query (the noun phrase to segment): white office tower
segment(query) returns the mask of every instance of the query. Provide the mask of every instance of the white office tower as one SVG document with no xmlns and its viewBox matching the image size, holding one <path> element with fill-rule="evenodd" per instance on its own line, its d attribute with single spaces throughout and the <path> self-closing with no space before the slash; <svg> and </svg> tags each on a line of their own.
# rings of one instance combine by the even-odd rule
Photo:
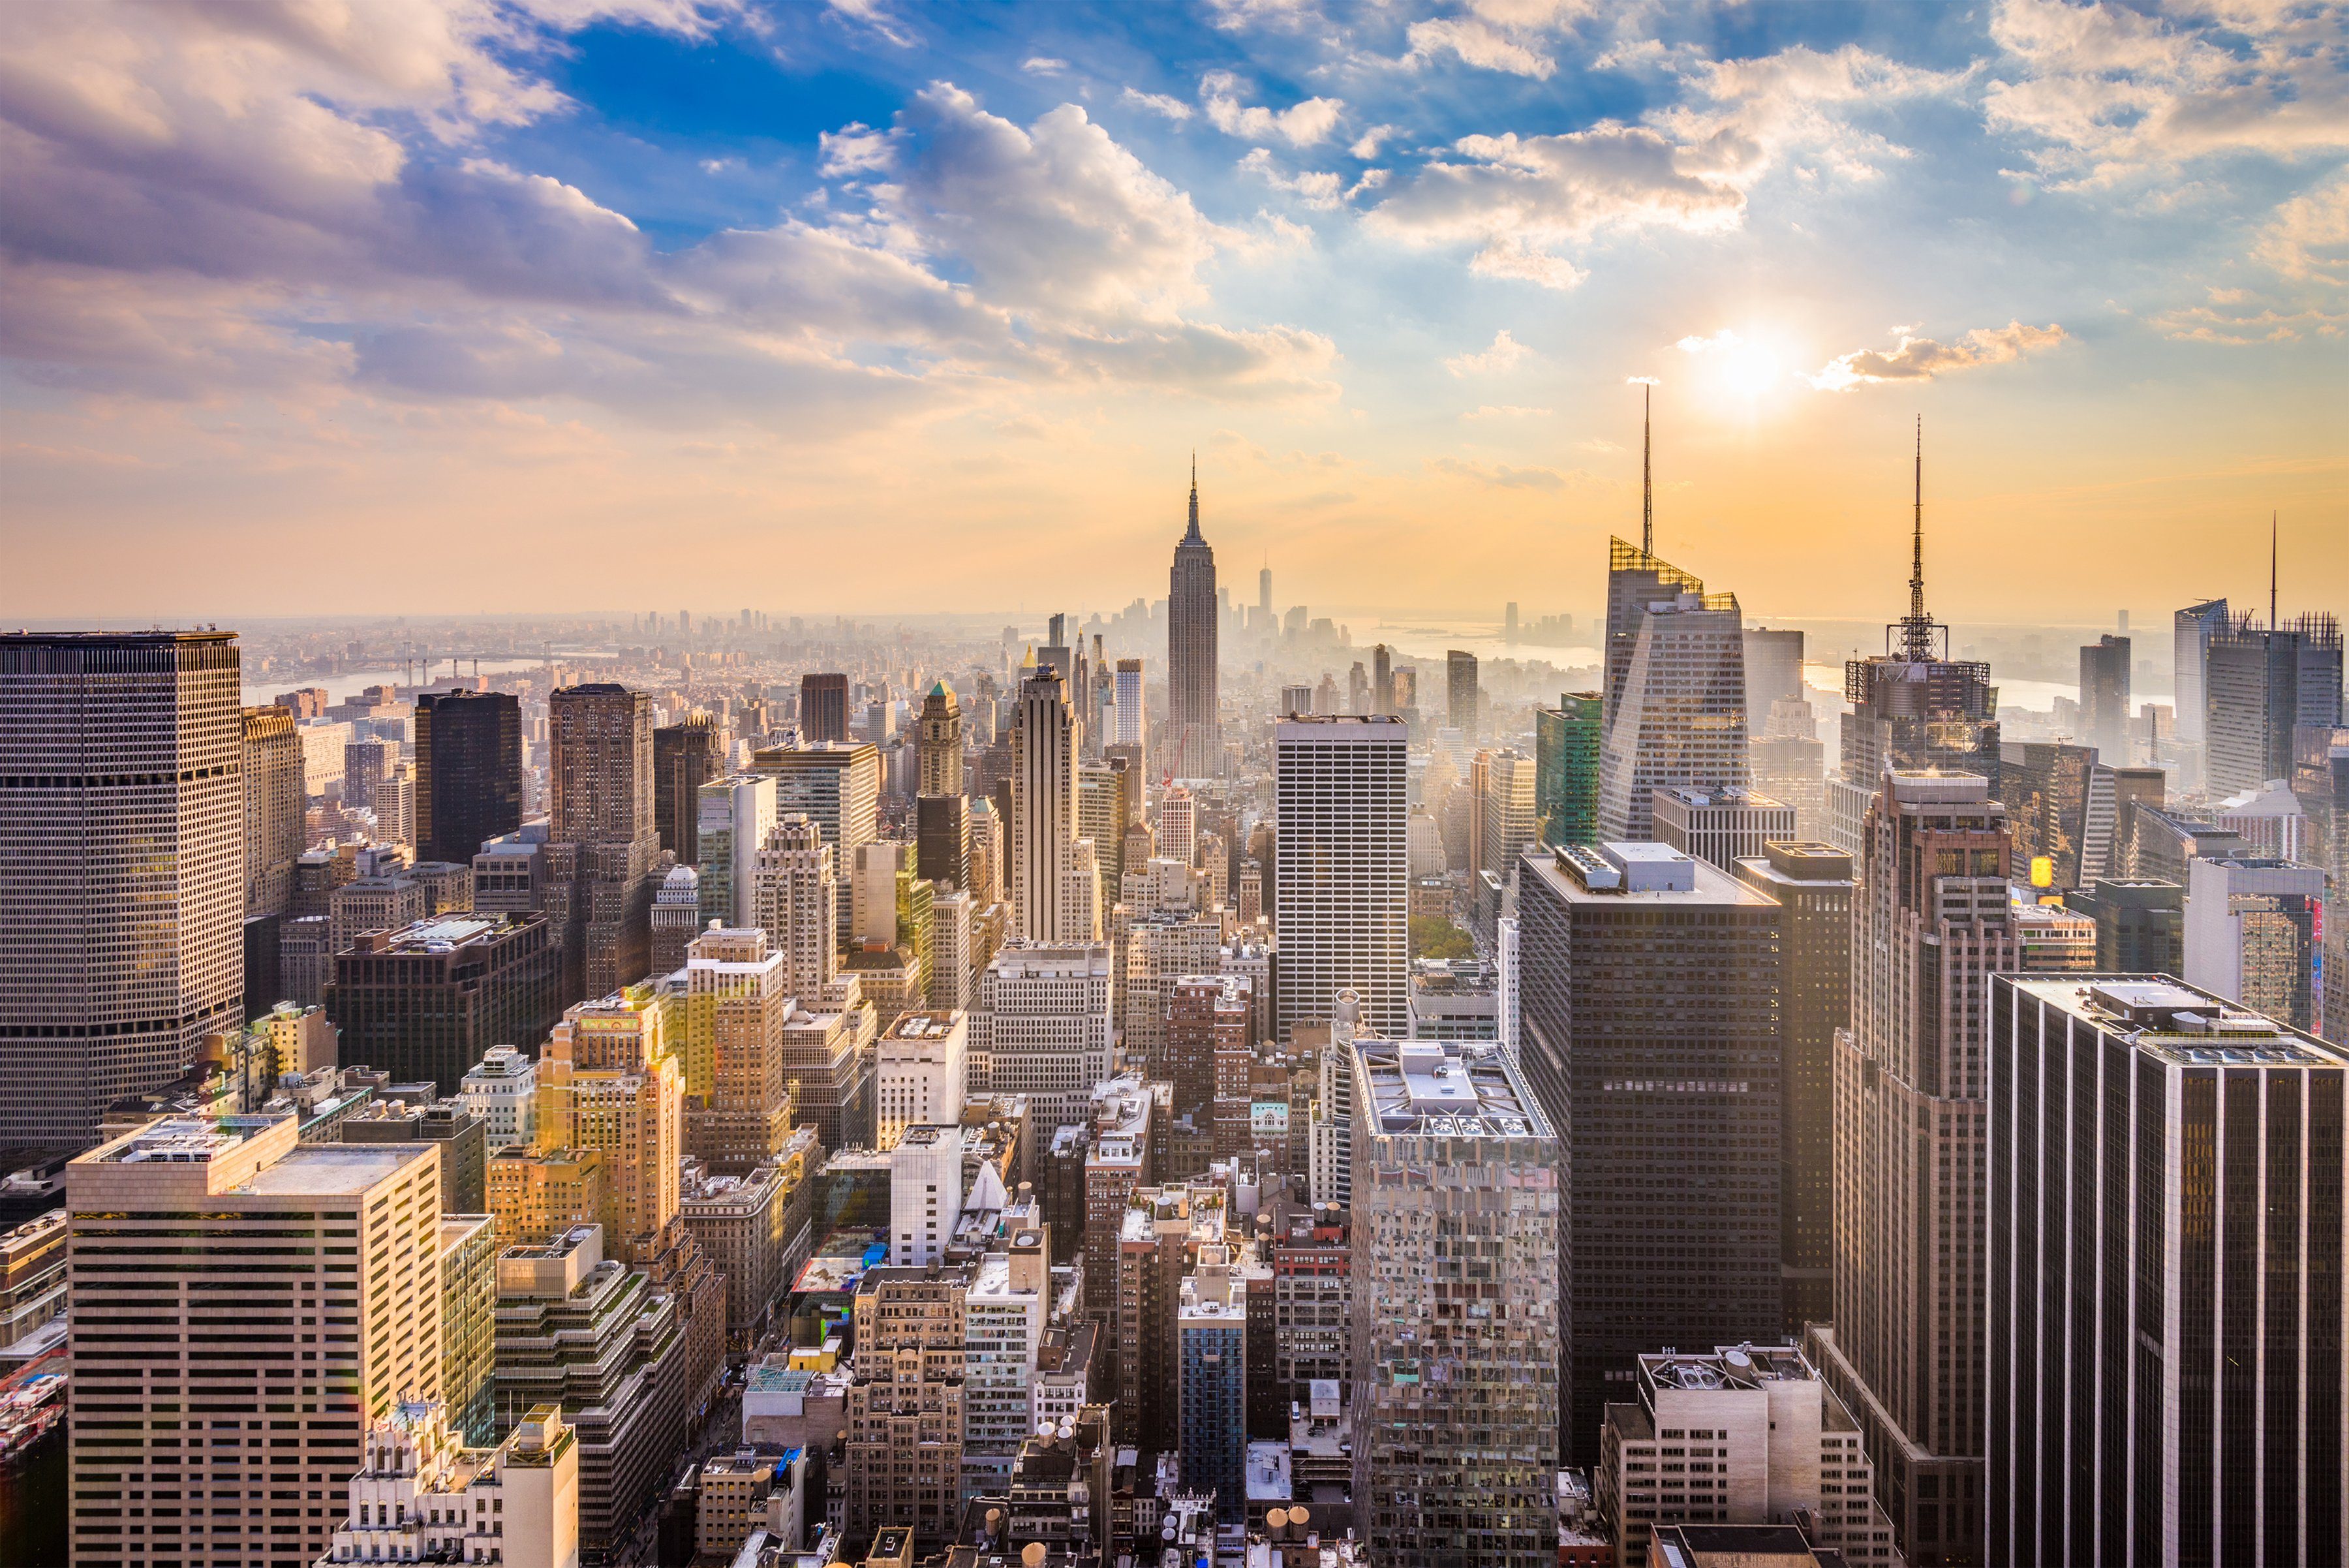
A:
<svg viewBox="0 0 2349 1568">
<path fill-rule="evenodd" d="M 765 930 L 770 942 L 786 960 L 786 985 L 802 1005 L 812 1008 L 833 982 L 838 968 L 833 925 L 836 876 L 834 852 L 812 820 L 800 813 L 777 821 L 753 861 L 752 924 Z"/>
<path fill-rule="evenodd" d="M 932 1011 L 968 1011 L 975 993 L 974 950 L 976 901 L 968 890 L 938 893 L 933 900 L 930 961 L 926 980 L 926 1002 Z"/>
<path fill-rule="evenodd" d="M 888 1257 L 892 1265 L 920 1267 L 939 1262 L 961 1216 L 964 1195 L 964 1130 L 957 1125 L 919 1124 L 903 1128 L 889 1153 L 891 1213 Z"/>
<path fill-rule="evenodd" d="M 1103 903 L 1102 879 L 1095 844 L 1091 838 L 1080 838 L 1070 844 L 1061 900 L 1063 940 L 1089 942 L 1102 940 Z"/>
<path fill-rule="evenodd" d="M 1709 792 L 1745 789 L 1749 780 L 1748 738 L 1744 706 L 1744 634 L 1734 595 L 1704 592 L 1687 589 L 1646 603 L 1636 615 L 1619 694 L 1609 711 L 1602 743 L 1599 798 L 1600 836 L 1608 841 L 1651 839 L 1651 795 L 1656 789 L 1681 786 Z"/>
<path fill-rule="evenodd" d="M 466 1072 L 460 1082 L 460 1097 L 466 1111 L 483 1125 L 485 1147 L 491 1152 L 517 1144 L 532 1145 L 536 1134 L 536 1062 L 511 1044 L 492 1046 L 481 1061 Z"/>
<path fill-rule="evenodd" d="M 363 1434 L 401 1400 L 442 1398 L 440 1143 L 302 1144 L 295 1116 L 163 1118 L 78 1157 L 65 1170 L 70 1249 L 77 1265 L 68 1317 L 73 1562 L 81 1568 L 142 1568 L 167 1559 L 220 1568 L 309 1568 L 327 1552 L 335 1522 L 326 1508 L 283 1512 L 283 1498 L 336 1497 L 363 1466 Z M 157 1488 L 172 1495 L 168 1515 L 151 1503 Z"/>
<path fill-rule="evenodd" d="M 1638 1356 L 1634 1399 L 1607 1404 L 1592 1501 L 1619 1563 L 1648 1563 L 1657 1526 L 1784 1523 L 1802 1513 L 1814 1522 L 1805 1532 L 1813 1547 L 1838 1551 L 1844 1563 L 1888 1568 L 1903 1561 L 1892 1541 L 1891 1521 L 1873 1501 L 1874 1474 L 1857 1423 L 1797 1347 L 1746 1345 L 1721 1347 L 1711 1355 L 1667 1353 Z"/>
<path fill-rule="evenodd" d="M 1521 1045 L 1521 922 L 1516 916 L 1505 916 L 1498 921 L 1496 930 L 1499 1041 L 1515 1060 Z"/>
<path fill-rule="evenodd" d="M 1992 980 L 1986 1282 L 1973 1303 L 1986 1337 L 1985 1562 L 2014 1568 L 2160 1568 L 2187 1563 L 2272 1568 L 2349 1560 L 2349 1510 L 2344 1510 L 2343 1427 L 2349 1394 L 2339 1258 L 2348 1195 L 2342 1132 L 2349 1054 L 2201 990 L 2148 977 L 1999 975 Z"/>
<path fill-rule="evenodd" d="M 2184 929 L 2184 978 L 2188 983 L 2312 1033 L 2323 1033 L 2323 929 L 2328 876 L 2323 868 L 2271 857 L 2196 858 L 2189 863 Z"/>
<path fill-rule="evenodd" d="M 1005 944 L 982 972 L 971 1021 L 968 1094 L 970 1098 L 1025 1095 L 1030 1098 L 1031 1127 L 1079 1125 L 1089 1120 L 1092 1088 L 1108 1077 L 1112 1029 L 1110 948 L 1105 944 L 1052 944 L 1017 940 Z"/>
<path fill-rule="evenodd" d="M 1036 664 L 1032 651 L 1022 676 L 1012 727 L 1013 769 L 1009 856 L 1016 932 L 1031 941 L 1068 940 L 1074 917 L 1064 906 L 1076 824 L 1076 735 L 1063 674 L 1049 664 Z"/>
<path fill-rule="evenodd" d="M 740 774 L 702 784 L 697 791 L 700 919 L 703 925 L 713 919 L 730 929 L 756 924 L 753 899 L 755 859 L 778 815 L 778 781 L 773 774 Z"/>
<path fill-rule="evenodd" d="M 1464 1563 L 1496 1568 L 1553 1568 L 1558 1560 L 1557 1501 L 1561 1324 L 1557 1280 L 1562 1189 L 1560 1141 L 1514 1064 L 1494 1045 L 1366 1040 L 1353 1044 L 1353 1501 L 1374 1563 L 1397 1568 L 1447 1568 Z"/>
<path fill-rule="evenodd" d="M 1031 1201 L 1025 1209 L 1006 1208 L 1002 1217 L 1009 1232 L 1009 1248 L 984 1252 L 973 1266 L 964 1302 L 965 1321 L 962 1488 L 965 1498 L 1007 1496 L 1021 1444 L 1035 1433 L 1039 1410 L 1034 1397 L 1048 1393 L 1046 1382 L 1037 1377 L 1037 1359 L 1053 1300 L 1047 1236 Z"/>
<path fill-rule="evenodd" d="M 1408 1015 L 1408 869 L 1406 849 L 1406 729 L 1400 718 L 1375 716 L 1291 716 L 1276 729 L 1276 918 L 1280 950 L 1276 1038 L 1285 1044 L 1297 1022 L 1327 1019 L 1341 989 L 1358 993 L 1364 1029 L 1392 1037 L 1404 1031 Z"/>
<path fill-rule="evenodd" d="M 1156 856 L 1191 866 L 1196 859 L 1196 821 L 1195 798 L 1187 787 L 1178 784 L 1167 788 L 1161 796 L 1155 838 Z"/>
<path fill-rule="evenodd" d="M 347 1513 L 318 1568 L 347 1563 L 497 1563 L 502 1568 L 578 1568 L 580 1443 L 575 1429 L 564 1421 L 559 1402 L 532 1407 L 502 1442 L 494 1448 L 469 1448 L 448 1422 L 442 1401 L 402 1402 L 367 1430 L 365 1468 L 348 1478 Z"/>
<path fill-rule="evenodd" d="M 955 1124 L 965 1105 L 968 1067 L 968 1022 L 963 1012 L 924 1010 L 904 1014 L 880 1036 L 875 1072 L 876 1143 L 883 1150 L 894 1149 L 906 1127 L 921 1123 Z"/>
<path fill-rule="evenodd" d="M 1112 691 L 1114 720 L 1112 744 L 1140 748 L 1146 743 L 1147 734 L 1143 660 L 1137 658 L 1121 659 L 1116 665 Z"/>
<path fill-rule="evenodd" d="M 197 1059 L 204 1038 L 242 1025 L 244 897 L 243 737 L 238 642 L 230 632 L 18 633 L 0 637 L 0 1146 L 74 1152 L 96 1139 L 102 1110 L 120 1096 L 168 1084 Z"/>
</svg>

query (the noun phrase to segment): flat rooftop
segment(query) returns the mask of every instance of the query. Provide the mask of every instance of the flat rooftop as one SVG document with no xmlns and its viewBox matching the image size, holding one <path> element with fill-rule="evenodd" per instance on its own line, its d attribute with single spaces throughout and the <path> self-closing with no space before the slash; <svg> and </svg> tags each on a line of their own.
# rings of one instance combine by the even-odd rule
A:
<svg viewBox="0 0 2349 1568">
<path fill-rule="evenodd" d="M 2349 1052 L 2218 995 L 2165 975 L 2069 975 L 2014 978 L 2015 989 L 2106 1033 L 2117 1036 L 2161 1062 L 2176 1066 L 2349 1066 Z"/>
<path fill-rule="evenodd" d="M 1536 880 L 1568 904 L 1666 908 L 1774 908 L 1776 901 L 1711 865 L 1661 845 L 1609 844 L 1604 849 L 1619 854 L 1621 864 L 1590 845 L 1554 850 L 1545 846 L 1529 846 L 1523 854 L 1519 867 L 1521 882 Z M 1603 884 L 1606 871 L 1615 871 L 1620 879 L 1616 887 L 1590 886 L 1566 864 L 1567 859 L 1579 854 Z M 1682 887 L 1652 891 L 1640 890 L 1653 876 L 1660 880 L 1668 870 Z"/>
<path fill-rule="evenodd" d="M 1555 1134 L 1516 1070 L 1497 1046 L 1485 1042 L 1357 1041 L 1358 1080 L 1370 1099 L 1376 1132 L 1390 1135 L 1423 1134 L 1455 1137 L 1547 1137 Z"/>
</svg>

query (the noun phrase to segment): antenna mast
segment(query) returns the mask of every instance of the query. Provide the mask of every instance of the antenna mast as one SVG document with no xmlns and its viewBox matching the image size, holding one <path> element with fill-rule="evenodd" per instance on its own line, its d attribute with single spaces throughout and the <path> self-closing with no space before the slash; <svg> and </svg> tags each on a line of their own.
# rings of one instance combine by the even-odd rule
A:
<svg viewBox="0 0 2349 1568">
<path fill-rule="evenodd" d="M 1643 479 L 1642 500 L 1642 553 L 1652 556 L 1651 415 L 1652 384 L 1644 384 L 1643 389 Z"/>
<path fill-rule="evenodd" d="M 2271 511 L 2271 615 L 2270 619 L 2270 630 L 2281 629 L 2278 617 L 2277 567 L 2278 556 L 2278 514 Z"/>
</svg>

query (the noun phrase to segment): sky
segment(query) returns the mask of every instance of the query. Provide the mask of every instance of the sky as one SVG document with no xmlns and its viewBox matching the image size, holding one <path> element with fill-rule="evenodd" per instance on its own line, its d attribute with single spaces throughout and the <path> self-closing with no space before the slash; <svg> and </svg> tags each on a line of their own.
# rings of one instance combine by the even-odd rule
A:
<svg viewBox="0 0 2349 1568">
<path fill-rule="evenodd" d="M 2270 513 L 2280 516 L 2285 610 L 2349 605 L 2349 5 L 2265 0 L 1888 5 L 1596 0 L 1209 0 L 1191 5 L 721 0 L 98 0 L 0 9 L 0 616 L 157 618 L 756 607 L 789 613 L 1104 608 L 1163 593 L 1195 451 L 1205 531 L 1242 600 L 1268 563 L 1281 604 L 1481 615 L 1587 613 L 1602 602 L 1607 536 L 1639 529 L 1642 395 L 1653 396 L 1656 551 L 1762 614 L 1869 618 L 1904 607 L 1913 444 L 1921 421 L 1930 602 L 1945 618 L 2023 624 L 2150 614 L 2209 595 L 2264 598 Z"/>
</svg>

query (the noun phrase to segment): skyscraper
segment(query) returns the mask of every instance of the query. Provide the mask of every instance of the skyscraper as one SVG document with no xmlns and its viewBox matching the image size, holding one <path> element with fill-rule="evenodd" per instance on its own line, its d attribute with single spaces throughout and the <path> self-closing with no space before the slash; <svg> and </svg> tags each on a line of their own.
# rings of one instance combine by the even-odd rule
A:
<svg viewBox="0 0 2349 1568">
<path fill-rule="evenodd" d="M 792 1134 L 792 1106 L 783 1053 L 783 1027 L 793 1008 L 785 957 L 761 929 L 719 928 L 704 931 L 686 948 L 686 1074 L 698 1076 L 697 1057 L 707 1054 L 707 1096 L 686 1112 L 685 1147 L 716 1174 L 745 1175 L 781 1154 Z"/>
<path fill-rule="evenodd" d="M 0 1144 L 78 1150 L 96 1138 L 101 1110 L 118 1097 L 168 1083 L 196 1059 L 205 1036 L 241 1026 L 244 853 L 239 649 L 233 631 L 16 634 L 0 636 Z"/>
<path fill-rule="evenodd" d="M 540 1151 L 600 1152 L 607 1181 L 603 1222 L 606 1250 L 624 1262 L 647 1263 L 679 1204 L 679 1160 L 683 1153 L 682 1069 L 671 1024 L 675 1012 L 646 984 L 570 1008 L 554 1030 L 538 1062 Z"/>
<path fill-rule="evenodd" d="M 1457 1563 L 1548 1568 L 1558 1561 L 1555 1493 L 1564 1304 L 1553 1282 L 1560 1272 L 1565 1158 L 1560 1137 L 1512 1061 L 1496 1044 L 1371 1040 L 1348 1044 L 1352 1088 L 1353 1499 L 1374 1561 L 1402 1568 L 1447 1568 Z"/>
<path fill-rule="evenodd" d="M 1448 650 L 1446 656 L 1447 726 L 1458 730 L 1464 738 L 1472 742 L 1479 736 L 1482 702 L 1477 656 L 1462 650 Z"/>
<path fill-rule="evenodd" d="M 1835 1311 L 1832 1334 L 1817 1334 L 1823 1371 L 1866 1429 L 1868 1451 L 1878 1459 L 1879 1494 L 1912 1563 L 1974 1563 L 1981 1552 L 1982 1207 L 1989 976 L 2025 966 L 2010 911 L 2011 843 L 2005 810 L 1978 774 L 1895 772 L 1885 774 L 1868 815 L 1852 933 L 1852 1028 L 1837 1036 L 1835 1070 Z"/>
<path fill-rule="evenodd" d="M 2329 1021 L 2324 1012 L 2322 951 L 2328 877 L 2323 868 L 2275 858 L 2234 855 L 2221 858 L 2197 858 L 2189 863 L 2185 909 L 2183 980 L 2193 985 L 2310 1033 L 2325 1033 Z"/>
<path fill-rule="evenodd" d="M 1521 1066 L 1564 1150 L 1565 1218 L 1557 1285 L 1568 1358 L 1563 1395 L 1565 1464 L 1593 1463 L 1607 1404 L 1643 1352 L 1662 1345 L 1713 1345 L 1768 1338 L 1782 1324 L 1780 1175 L 1786 912 L 1770 897 L 1670 847 L 1644 843 L 1608 843 L 1524 855 L 1519 868 Z M 1704 1287 L 1658 1298 L 1652 1282 L 1669 1277 L 1704 1281 Z"/>
<path fill-rule="evenodd" d="M 2209 649 L 2213 636 L 2230 622 L 2227 601 L 2222 597 L 2196 603 L 2175 612 L 2173 634 L 2173 705 L 2175 731 L 2178 741 L 2199 747 L 2205 742 Z"/>
<path fill-rule="evenodd" d="M 649 966 L 649 913 L 655 888 L 651 869 L 660 844 L 654 816 L 651 702 L 647 694 L 611 682 L 557 689 L 550 697 L 551 788 L 550 856 L 556 863 L 554 879 L 569 896 L 563 913 L 566 970 L 563 996 L 604 995 L 643 978 Z"/>
<path fill-rule="evenodd" d="M 1147 733 L 1143 659 L 1128 658 L 1117 660 L 1113 683 L 1112 708 L 1114 718 L 1113 745 L 1139 748 L 1146 743 Z"/>
<path fill-rule="evenodd" d="M 1840 723 L 1840 776 L 1827 784 L 1829 840 L 1854 856 L 1861 854 L 1864 817 L 1884 772 L 1933 769 L 1974 773 L 1986 780 L 1991 799 L 2002 799 L 1996 696 L 1987 662 L 1950 660 L 1947 627 L 1931 619 L 1925 607 L 1922 566 L 1920 433 L 1915 466 L 1909 614 L 1887 628 L 1885 654 L 1846 662 L 1844 696 L 1853 710 Z"/>
<path fill-rule="evenodd" d="M 245 917 L 290 914 L 295 862 L 306 847 L 305 774 L 299 736 L 290 711 L 275 705 L 242 710 Z M 263 998 L 254 997 L 248 1002 L 266 1005 Z"/>
<path fill-rule="evenodd" d="M 935 683 L 924 700 L 918 721 L 918 794 L 924 796 L 961 795 L 964 789 L 963 726 L 960 708 L 954 691 L 942 679 Z"/>
<path fill-rule="evenodd" d="M 341 1037 L 341 1060 L 382 1068 L 398 1082 L 431 1081 L 440 1095 L 457 1094 L 465 1075 L 495 1044 L 519 1043 L 533 1047 L 561 1015 L 560 963 L 548 922 L 540 915 L 481 915 L 422 918 L 396 930 L 369 930 L 335 956 L 328 1009 Z"/>
<path fill-rule="evenodd" d="M 807 673 L 802 678 L 800 727 L 803 741 L 811 742 L 844 742 L 849 740 L 847 707 L 848 697 L 846 674 L 838 672 Z"/>
<path fill-rule="evenodd" d="M 1275 1028 L 1277 1040 L 1287 1044 L 1297 1023 L 1329 1019 L 1341 990 L 1359 994 L 1363 1025 L 1391 1037 L 1402 1033 L 1408 1023 L 1408 864 L 1406 849 L 1406 728 L 1395 717 L 1290 717 L 1281 720 L 1276 729 L 1276 809 L 1278 822 L 1273 893 L 1280 950 Z"/>
<path fill-rule="evenodd" d="M 442 1397 L 440 1142 L 301 1143 L 296 1116 L 239 1116 L 160 1119 L 85 1154 L 66 1168 L 66 1199 L 76 1255 L 109 1261 L 76 1282 L 68 1322 L 71 1411 L 70 1488 L 78 1499 L 71 1560 L 82 1568 L 141 1568 L 165 1560 L 257 1568 L 308 1568 L 326 1555 L 337 1510 L 285 1508 L 310 1490 L 330 1498 L 362 1467 L 362 1434 L 403 1399 Z M 160 1509 L 146 1498 L 157 1488 L 173 1495 Z M 312 1238 L 341 1231 L 331 1251 Z"/>
<path fill-rule="evenodd" d="M 1804 633 L 1799 630 L 1751 628 L 1744 631 L 1743 647 L 1746 681 L 1746 707 L 1751 726 L 1757 732 L 1777 701 L 1804 701 L 1806 689 L 1802 674 L 1805 648 Z"/>
<path fill-rule="evenodd" d="M 1174 774 L 1183 777 L 1207 777 L 1221 772 L 1216 579 L 1213 551 L 1200 533 L 1195 460 L 1186 532 L 1175 548 L 1170 576 L 1168 607 L 1169 663 L 1168 741 L 1174 753 Z"/>
<path fill-rule="evenodd" d="M 1023 670 L 1012 734 L 1014 764 L 1009 855 L 1016 931 L 1036 942 L 1072 940 L 1081 912 L 1065 907 L 1076 827 L 1076 753 L 1074 723 L 1062 675 L 1050 665 L 1031 662 Z"/>
<path fill-rule="evenodd" d="M 2082 740 L 2096 751 L 2099 760 L 2110 766 L 2127 766 L 2131 761 L 2128 735 L 2131 684 L 2131 641 L 2127 637 L 2104 634 L 2097 644 L 2083 646 L 2079 651 Z"/>
<path fill-rule="evenodd" d="M 2044 979 L 2002 975 L 1992 980 L 1985 1282 L 1987 1561 L 2002 1565 L 2337 1564 L 2349 1556 L 2349 1513 L 2343 1502 L 2343 1419 L 2349 1402 L 2340 1261 L 2344 1209 L 2344 1098 L 2349 1062 L 2339 1050 L 2202 990 L 2145 975 Z"/>
<path fill-rule="evenodd" d="M 1832 1316 L 1832 1225 L 1833 1074 L 1836 1036 L 1849 1022 L 1851 919 L 1855 872 L 1851 857 L 1825 844 L 1773 842 L 1757 857 L 1738 858 L 1732 868 L 1740 880 L 1775 899 L 1782 909 L 1785 964 L 1780 1127 L 1780 1270 L 1786 1333 L 1798 1335 L 1806 1324 Z"/>
<path fill-rule="evenodd" d="M 517 831 L 522 819 L 522 751 L 519 700 L 511 693 L 453 691 L 420 694 L 415 708 L 415 836 L 419 859 L 469 864 L 486 841 Z"/>
<path fill-rule="evenodd" d="M 2050 889 L 2059 893 L 2081 885 L 2091 771 L 2097 765 L 2094 748 L 2056 741 L 2002 742 L 2000 748 L 2002 787 L 2022 874 L 2030 877 L 2032 861 L 2047 860 Z"/>
<path fill-rule="evenodd" d="M 1535 805 L 1539 839 L 1551 846 L 1594 842 L 1598 836 L 1598 810 L 1603 701 L 1598 692 L 1562 694 L 1557 707 L 1537 709 L 1535 715 Z"/>
<path fill-rule="evenodd" d="M 723 760 L 721 753 L 722 734 L 711 716 L 696 712 L 675 725 L 657 727 L 653 732 L 654 811 L 660 848 L 675 855 L 682 865 L 699 865 L 698 792 L 701 785 L 719 776 Z"/>
<path fill-rule="evenodd" d="M 777 781 L 777 815 L 802 814 L 814 823 L 833 852 L 840 878 L 835 907 L 835 940 L 846 942 L 853 918 L 846 876 L 858 848 L 876 837 L 882 767 L 877 748 L 864 742 L 803 742 L 799 745 L 763 749 L 753 753 L 752 771 L 773 774 Z"/>
<path fill-rule="evenodd" d="M 2213 632 L 2209 645 L 2206 697 L 2206 789 L 2220 798 L 2260 787 L 2267 780 L 2292 776 L 2293 732 L 2296 726 L 2331 727 L 2341 723 L 2344 667 L 2342 637 L 2337 618 L 2328 613 L 2307 614 L 2276 626 L 2247 612 Z"/>
<path fill-rule="evenodd" d="M 790 992 L 811 1006 L 832 985 L 838 971 L 834 920 L 839 874 L 837 855 L 811 817 L 797 812 L 773 824 L 752 862 L 750 923 L 764 930 L 770 942 L 786 960 L 784 983 Z"/>
<path fill-rule="evenodd" d="M 1611 542 L 1609 586 L 1609 702 L 1602 749 L 1599 811 L 1602 838 L 1635 842 L 1651 837 L 1651 796 L 1657 787 L 1685 786 L 1711 792 L 1744 788 L 1749 780 L 1742 618 L 1733 594 L 1704 592 L 1702 582 L 1618 539 Z"/>
<path fill-rule="evenodd" d="M 697 845 L 701 853 L 698 887 L 700 923 L 738 927 L 756 924 L 751 906 L 753 861 L 777 815 L 777 780 L 771 774 L 737 774 L 704 784 L 698 792 Z"/>
</svg>

